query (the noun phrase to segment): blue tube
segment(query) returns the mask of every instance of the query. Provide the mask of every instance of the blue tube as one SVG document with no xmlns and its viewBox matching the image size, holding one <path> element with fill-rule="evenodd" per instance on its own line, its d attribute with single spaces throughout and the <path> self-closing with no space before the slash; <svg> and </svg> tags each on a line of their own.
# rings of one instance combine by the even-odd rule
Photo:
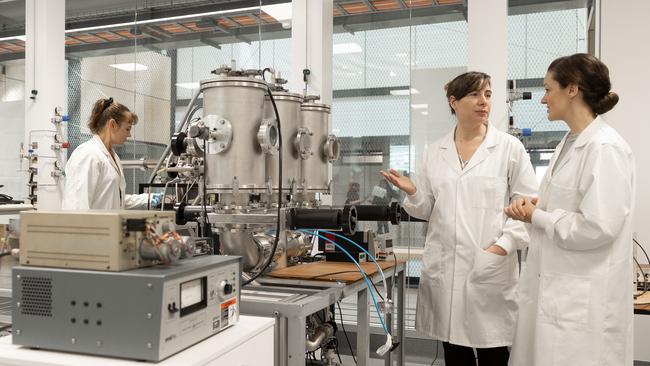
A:
<svg viewBox="0 0 650 366">
<path fill-rule="evenodd" d="M 357 267 L 360 272 L 363 276 L 372 299 L 379 319 L 383 329 L 386 335 L 390 334 L 389 333 L 381 315 L 377 301 L 372 290 L 372 285 L 367 277 L 365 273 L 358 263 L 350 253 L 335 242 L 328 238 L 317 234 L 316 232 L 309 232 L 309 233 L 325 240 L 331 243 L 346 254 L 352 261 Z M 359 304 L 356 305 L 359 306 Z"/>
<path fill-rule="evenodd" d="M 354 245 L 368 255 L 368 256 L 374 263 L 376 267 L 381 274 L 382 275 L 382 279 L 385 283 L 385 277 L 383 271 L 379 265 L 378 264 L 376 260 L 368 251 L 358 244 L 349 238 L 343 235 L 341 235 L 331 231 L 319 229 L 318 231 L 327 233 L 335 236 L 345 240 Z M 388 295 L 387 293 L 386 296 Z"/>
</svg>

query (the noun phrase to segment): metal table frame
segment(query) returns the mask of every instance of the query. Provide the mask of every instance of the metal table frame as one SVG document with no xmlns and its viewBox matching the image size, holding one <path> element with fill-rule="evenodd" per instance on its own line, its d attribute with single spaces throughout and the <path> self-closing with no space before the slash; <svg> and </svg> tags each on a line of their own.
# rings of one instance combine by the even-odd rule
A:
<svg viewBox="0 0 650 366">
<path fill-rule="evenodd" d="M 364 304 L 368 304 L 369 294 L 364 279 L 351 283 L 280 279 L 263 276 L 260 280 L 261 286 L 249 286 L 243 290 L 240 310 L 242 314 L 272 317 L 276 318 L 274 345 L 276 350 L 274 366 L 305 366 L 306 317 L 334 304 L 342 299 L 357 294 L 357 340 L 356 353 L 358 366 L 368 366 L 370 356 L 369 344 L 370 336 L 370 310 L 373 306 L 358 306 Z M 388 289 L 388 298 L 393 300 L 395 307 L 392 312 L 386 316 L 385 323 L 399 345 L 394 351 L 385 355 L 385 366 L 393 365 L 393 360 L 397 360 L 397 365 L 404 366 L 404 354 L 405 264 L 399 262 L 394 266 L 384 270 Z M 293 295 L 283 301 L 264 301 L 256 297 L 248 292 L 270 293 L 279 292 Z M 380 272 L 367 277 L 374 283 L 381 282 Z M 393 284 L 397 288 L 397 298 L 393 293 Z M 393 318 L 396 309 L 397 323 Z M 392 281 L 395 274 L 395 285 Z"/>
</svg>

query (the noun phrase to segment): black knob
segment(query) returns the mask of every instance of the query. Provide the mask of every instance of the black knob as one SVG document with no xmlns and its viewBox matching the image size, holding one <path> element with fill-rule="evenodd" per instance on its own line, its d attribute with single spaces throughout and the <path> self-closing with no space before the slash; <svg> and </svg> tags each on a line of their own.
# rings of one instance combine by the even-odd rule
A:
<svg viewBox="0 0 650 366">
<path fill-rule="evenodd" d="M 173 314 L 179 311 L 175 302 L 170 303 L 172 304 L 168 304 L 168 311 Z"/>
<path fill-rule="evenodd" d="M 186 146 L 184 142 L 184 141 L 187 136 L 184 132 L 178 132 L 180 133 L 175 133 L 172 138 L 171 144 L 171 148 L 173 155 L 178 156 L 186 152 Z"/>
</svg>

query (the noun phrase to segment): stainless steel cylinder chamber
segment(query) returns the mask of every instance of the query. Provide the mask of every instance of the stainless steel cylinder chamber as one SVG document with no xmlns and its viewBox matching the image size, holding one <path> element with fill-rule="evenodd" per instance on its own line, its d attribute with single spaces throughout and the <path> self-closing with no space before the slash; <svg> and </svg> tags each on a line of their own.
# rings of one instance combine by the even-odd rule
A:
<svg viewBox="0 0 650 366">
<path fill-rule="evenodd" d="M 223 73 L 214 78 L 202 81 L 204 118 L 206 126 L 210 129 L 212 138 L 207 141 L 205 169 L 206 187 L 208 192 L 219 193 L 254 193 L 263 191 L 266 187 L 265 182 L 265 154 L 277 149 L 277 129 L 275 119 L 264 119 L 264 103 L 267 84 L 263 81 L 254 77 L 252 73 L 248 76 L 244 75 L 232 76 L 227 73 Z"/>
<path fill-rule="evenodd" d="M 291 188 L 296 186 L 300 179 L 300 166 L 302 159 L 308 157 L 311 152 L 311 137 L 307 134 L 301 137 L 300 133 L 301 125 L 300 119 L 301 113 L 301 104 L 303 101 L 302 95 L 281 91 L 274 91 L 273 95 L 278 111 L 280 118 L 281 131 L 283 140 L 282 152 L 283 158 L 283 165 L 282 169 L 283 181 L 282 183 L 284 192 L 290 192 Z M 279 163 L 277 155 L 266 155 L 266 176 L 270 178 L 272 189 L 277 192 L 279 185 L 278 165 Z M 275 114 L 271 100 L 267 94 L 265 105 L 264 117 L 268 119 L 275 119 Z M 277 197 L 274 195 L 273 200 Z"/>
<path fill-rule="evenodd" d="M 330 106 L 309 101 L 302 104 L 301 109 L 301 113 L 302 127 L 311 134 L 311 147 L 312 155 L 308 158 L 301 161 L 301 185 L 305 192 L 320 192 L 324 193 L 328 192 L 330 183 L 328 172 L 328 164 L 338 160 L 340 155 L 340 140 L 335 136 L 328 133 L 329 129 L 329 122 Z"/>
</svg>

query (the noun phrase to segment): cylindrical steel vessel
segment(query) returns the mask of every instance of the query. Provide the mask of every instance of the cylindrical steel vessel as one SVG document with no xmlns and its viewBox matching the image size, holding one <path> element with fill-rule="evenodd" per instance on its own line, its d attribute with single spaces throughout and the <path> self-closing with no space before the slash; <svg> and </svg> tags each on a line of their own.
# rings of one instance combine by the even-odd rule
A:
<svg viewBox="0 0 650 366">
<path fill-rule="evenodd" d="M 215 78 L 202 81 L 204 118 L 211 115 L 216 116 L 215 123 L 228 126 L 231 130 L 231 141 L 213 146 L 208 145 L 206 160 L 206 187 L 208 192 L 225 193 L 235 191 L 245 193 L 262 191 L 265 187 L 265 154 L 260 144 L 258 136 L 263 118 L 264 106 L 264 98 L 267 85 L 264 81 L 246 76 L 229 76 L 225 74 L 220 74 Z"/>
<path fill-rule="evenodd" d="M 301 110 L 302 127 L 311 132 L 312 154 L 308 159 L 302 160 L 301 165 L 301 184 L 305 192 L 327 192 L 329 187 L 328 163 L 338 160 L 340 153 L 340 144 L 338 139 L 334 136 L 328 134 L 330 108 L 328 105 L 311 102 L 302 103 Z"/>
<path fill-rule="evenodd" d="M 283 191 L 289 192 L 291 188 L 292 184 L 297 184 L 300 179 L 300 175 L 301 149 L 305 148 L 306 137 L 300 141 L 296 141 L 299 137 L 301 106 L 303 99 L 299 94 L 291 93 L 283 91 L 272 91 L 273 95 L 278 111 L 280 118 L 281 130 L 283 141 L 282 151 L 283 153 L 283 167 L 282 171 L 283 179 Z M 271 178 L 272 187 L 276 192 L 279 186 L 278 173 L 278 154 L 266 155 L 266 176 Z M 272 119 L 276 117 L 272 103 L 267 94 L 265 103 L 264 118 Z"/>
</svg>

